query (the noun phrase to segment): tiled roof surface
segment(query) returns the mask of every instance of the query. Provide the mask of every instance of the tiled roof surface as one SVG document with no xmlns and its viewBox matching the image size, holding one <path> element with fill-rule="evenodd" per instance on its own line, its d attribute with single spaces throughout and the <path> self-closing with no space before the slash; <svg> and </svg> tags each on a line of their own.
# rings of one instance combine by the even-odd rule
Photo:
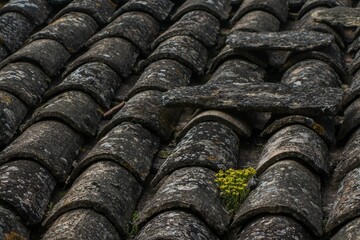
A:
<svg viewBox="0 0 360 240">
<path fill-rule="evenodd" d="M 347 240 L 359 239 L 360 230 L 360 113 L 360 3 L 356 0 L 120 0 L 9 0 L 0 11 L 0 240 L 31 239 L 54 240 L 126 240 L 181 239 L 185 240 L 316 239 Z M 251 192 L 233 215 L 225 206 L 214 175 L 220 170 L 250 167 L 257 169 L 257 178 L 252 179 Z"/>
</svg>

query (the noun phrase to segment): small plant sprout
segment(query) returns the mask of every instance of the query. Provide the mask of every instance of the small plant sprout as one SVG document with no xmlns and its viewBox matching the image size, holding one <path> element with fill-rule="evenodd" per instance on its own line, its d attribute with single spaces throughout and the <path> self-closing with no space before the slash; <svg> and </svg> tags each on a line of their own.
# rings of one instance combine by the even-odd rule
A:
<svg viewBox="0 0 360 240">
<path fill-rule="evenodd" d="M 234 214 L 248 195 L 252 189 L 248 185 L 249 180 L 253 178 L 256 174 L 256 170 L 253 168 L 246 168 L 244 169 L 238 169 L 240 170 L 233 169 L 229 169 L 225 171 L 221 170 L 214 176 L 216 177 L 215 181 L 218 185 L 220 189 L 222 199 L 228 211 L 232 214 Z"/>
</svg>

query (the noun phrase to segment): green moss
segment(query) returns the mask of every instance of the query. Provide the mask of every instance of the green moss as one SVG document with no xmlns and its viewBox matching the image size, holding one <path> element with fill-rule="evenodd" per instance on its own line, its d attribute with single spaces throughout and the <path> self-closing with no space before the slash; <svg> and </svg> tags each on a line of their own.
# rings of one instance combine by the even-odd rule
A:
<svg viewBox="0 0 360 240">
<path fill-rule="evenodd" d="M 131 222 L 128 227 L 128 237 L 132 238 L 136 236 L 139 230 L 138 225 L 136 223 L 139 218 L 139 214 L 136 210 L 133 214 Z"/>
</svg>

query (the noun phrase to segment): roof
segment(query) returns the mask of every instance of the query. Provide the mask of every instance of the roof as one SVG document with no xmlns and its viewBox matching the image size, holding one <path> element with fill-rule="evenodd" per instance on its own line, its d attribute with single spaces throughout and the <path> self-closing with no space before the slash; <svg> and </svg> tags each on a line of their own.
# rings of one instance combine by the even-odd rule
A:
<svg viewBox="0 0 360 240">
<path fill-rule="evenodd" d="M 9 0 L 0 9 L 0 239 L 59 239 L 147 240 L 164 239 L 221 239 L 236 240 L 259 239 L 357 239 L 360 225 L 360 164 L 358 160 L 360 139 L 359 89 L 360 81 L 360 2 L 353 0 L 182 0 L 92 0 Z M 246 168 L 254 167 L 258 174 L 248 183 L 249 195 L 234 213 L 227 208 L 214 175 L 221 170 Z"/>
</svg>

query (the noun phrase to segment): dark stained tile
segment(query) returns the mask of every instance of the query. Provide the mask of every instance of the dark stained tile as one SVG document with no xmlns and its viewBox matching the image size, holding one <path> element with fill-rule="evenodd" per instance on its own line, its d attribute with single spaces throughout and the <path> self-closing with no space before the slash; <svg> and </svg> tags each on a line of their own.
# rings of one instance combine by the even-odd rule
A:
<svg viewBox="0 0 360 240">
<path fill-rule="evenodd" d="M 119 76 L 123 77 L 127 77 L 131 72 L 131 70 L 137 59 L 139 52 L 133 44 L 128 41 L 121 38 L 112 37 L 110 38 L 106 38 L 99 41 L 90 46 L 89 50 L 69 64 L 63 74 L 65 76 L 76 70 L 79 67 L 84 64 L 92 62 L 101 62 L 106 64 L 114 70 Z"/>
<path fill-rule="evenodd" d="M 359 237 L 360 232 L 359 227 L 360 223 L 360 219 L 359 218 L 355 218 L 355 219 L 348 223 L 344 226 L 333 236 L 332 236 L 331 240 L 342 240 L 346 239 L 350 240 L 354 240 Z"/>
<path fill-rule="evenodd" d="M 64 15 L 33 35 L 28 39 L 28 43 L 29 42 L 39 39 L 52 39 L 64 45 L 70 53 L 74 53 L 78 51 L 85 43 L 96 31 L 98 27 L 97 23 L 88 15 L 83 13 L 77 12 L 72 12 Z"/>
<path fill-rule="evenodd" d="M 241 31 L 256 32 L 277 32 L 280 28 L 280 21 L 272 14 L 265 11 L 258 10 L 260 11 L 251 11 L 243 15 L 235 24 L 231 31 L 235 31 L 239 30 Z"/>
<path fill-rule="evenodd" d="M 37 122 L 48 119 L 55 119 L 66 123 L 78 132 L 83 134 L 87 136 L 95 136 L 97 132 L 102 116 L 99 107 L 93 98 L 87 94 L 83 92 L 77 91 L 67 91 L 51 99 L 44 104 L 40 107 L 36 109 L 30 120 L 26 123 L 25 128 Z"/>
<path fill-rule="evenodd" d="M 235 133 L 231 129 L 224 125 L 217 122 L 204 122 L 195 126 L 189 130 L 167 159 L 163 163 L 152 181 L 152 185 L 154 186 L 164 177 L 171 174 L 175 170 L 186 167 L 204 167 L 212 169 L 215 171 L 224 170 L 231 168 L 235 168 L 238 166 L 239 150 L 239 140 Z"/>
<path fill-rule="evenodd" d="M 350 104 L 357 99 L 360 95 L 360 71 L 357 71 L 353 76 L 351 84 L 349 90 L 346 94 L 343 100 L 344 107 Z"/>
<path fill-rule="evenodd" d="M 65 213 L 58 218 L 51 226 L 46 233 L 42 238 L 42 240 L 61 240 L 65 239 L 70 240 L 91 240 L 95 239 L 100 240 L 122 240 L 113 226 L 104 215 L 100 214 L 93 210 L 89 209 L 80 209 L 82 208 L 74 210 Z"/>
<path fill-rule="evenodd" d="M 152 44 L 152 48 L 154 48 L 167 39 L 171 38 L 171 37 L 183 35 L 192 37 L 202 43 L 204 46 L 209 47 L 216 45 L 219 31 L 220 27 L 220 23 L 218 19 L 211 14 L 204 11 L 199 11 L 195 10 L 187 13 L 167 30 L 156 39 Z"/>
<path fill-rule="evenodd" d="M 138 224 L 142 225 L 156 215 L 166 210 L 179 209 L 179 208 L 194 212 L 202 217 L 202 218 L 210 228 L 215 229 L 219 235 L 223 234 L 227 229 L 230 222 L 230 216 L 224 207 L 221 202 L 219 189 L 214 180 L 215 176 L 214 172 L 210 169 L 197 167 L 191 167 L 189 168 L 183 168 L 174 172 L 166 179 L 150 202 L 140 211 L 139 216 Z"/>
<path fill-rule="evenodd" d="M 260 161 L 257 167 L 257 173 L 262 174 L 265 170 L 276 162 L 288 159 L 294 159 L 300 163 L 310 167 L 310 169 L 316 171 L 318 174 L 327 176 L 330 175 L 330 167 L 328 159 L 328 150 L 326 145 L 323 141 L 313 130 L 301 125 L 291 125 L 283 128 L 274 134 L 268 141 L 260 157 Z"/>
<path fill-rule="evenodd" d="M 346 109 L 344 112 L 345 117 L 344 118 L 343 124 L 342 124 L 338 133 L 338 138 L 342 140 L 348 138 L 351 133 L 359 126 L 360 122 L 360 114 L 359 110 L 360 106 L 360 98 L 358 98 L 352 102 Z"/>
<path fill-rule="evenodd" d="M 315 175 L 305 167 L 294 161 L 286 161 L 284 160 L 273 165 L 264 172 L 259 178 L 259 185 L 250 194 L 240 208 L 236 215 L 232 224 L 232 229 L 246 223 L 250 219 L 263 214 L 278 213 L 289 215 L 308 228 L 317 236 L 322 236 L 322 218 L 321 199 L 320 178 Z"/>
<path fill-rule="evenodd" d="M 88 46 L 104 38 L 112 37 L 116 37 L 123 38 L 129 41 L 141 50 L 146 55 L 149 53 L 151 44 L 155 39 L 159 32 L 160 27 L 158 22 L 154 18 L 149 15 L 145 13 L 139 12 L 129 12 L 121 15 L 114 20 L 99 32 L 92 37 L 87 43 Z"/>
<path fill-rule="evenodd" d="M 6 66 L 0 70 L 0 89 L 8 92 L 13 94 L 20 99 L 27 105 L 30 107 L 35 107 L 40 100 L 43 94 L 47 88 L 50 82 L 49 77 L 40 69 L 36 66 L 30 63 L 22 62 L 18 62 L 14 63 L 11 63 Z"/>
<path fill-rule="evenodd" d="M 135 95 L 143 91 L 152 90 L 165 91 L 181 86 L 185 86 L 189 84 L 192 75 L 192 71 L 187 67 L 181 64 L 174 60 L 168 59 L 164 59 L 152 63 L 144 70 L 142 74 L 128 94 L 128 99 Z"/>
<path fill-rule="evenodd" d="M 93 163 L 105 159 L 113 161 L 119 164 L 131 173 L 141 182 L 144 182 L 149 173 L 153 158 L 159 147 L 159 138 L 138 124 L 128 123 L 124 122 L 111 130 L 97 143 L 87 155 L 86 157 L 79 161 L 76 167 L 72 173 L 72 178 L 76 178 L 84 169 Z"/>
<path fill-rule="evenodd" d="M 40 25 L 44 23 L 47 19 L 50 14 L 51 10 L 51 8 L 47 0 L 17 0 L 13 1 L 10 1 L 6 4 L 0 9 L 0 14 L 10 12 L 18 12 L 22 14 L 26 17 L 30 19 L 37 25 Z"/>
<path fill-rule="evenodd" d="M 176 12 L 172 17 L 172 21 L 178 20 L 181 17 L 187 13 L 190 12 L 197 10 L 200 10 L 208 12 L 216 17 L 220 20 L 226 20 L 229 16 L 231 9 L 230 1 L 224 0 L 213 1 L 203 0 L 187 0 L 184 4 L 179 7 Z"/>
<path fill-rule="evenodd" d="M 82 143 L 82 137 L 66 125 L 62 123 L 54 121 L 42 121 L 31 126 L 13 142 L 6 148 L 0 154 L 1 163 L 9 162 L 13 159 L 30 159 L 37 162 L 46 168 L 59 182 L 64 182 L 70 172 L 72 164 Z"/>
<path fill-rule="evenodd" d="M 168 140 L 171 136 L 178 117 L 180 114 L 180 109 L 171 109 L 163 107 L 161 103 L 162 92 L 152 90 L 150 91 L 146 91 L 139 93 L 126 102 L 124 107 L 118 112 L 104 128 L 100 131 L 99 136 L 102 137 L 113 128 L 118 125 L 124 122 L 131 122 L 141 124 L 141 125 L 157 135 L 163 140 Z"/>
<path fill-rule="evenodd" d="M 149 0 L 145 1 L 139 0 L 129 0 L 113 14 L 112 19 L 112 20 L 124 13 L 126 12 L 137 11 L 145 13 L 147 13 L 155 18 L 159 21 L 163 21 L 167 18 L 171 11 L 174 5 L 174 3 L 170 0 Z"/>
<path fill-rule="evenodd" d="M 74 12 L 80 12 L 85 13 L 91 16 L 99 25 L 103 25 L 107 23 L 109 19 L 114 12 L 116 8 L 116 5 L 110 0 L 95 0 L 89 1 L 77 0 L 73 0 L 69 4 L 56 14 L 56 16 L 52 19 L 54 20 L 59 18 L 65 14 L 67 13 Z"/>
<path fill-rule="evenodd" d="M 23 43 L 30 35 L 35 28 L 35 24 L 30 21 L 30 20 L 20 13 L 16 12 L 8 12 L 0 15 L 0 37 L 4 45 L 11 53 L 19 49 Z"/>
<path fill-rule="evenodd" d="M 61 215 L 72 210 L 84 208 L 89 208 L 94 210 L 99 213 L 103 214 L 113 225 L 120 234 L 121 236 L 125 238 L 127 234 L 127 225 L 131 220 L 133 212 L 135 208 L 136 201 L 139 197 L 142 189 L 138 182 L 124 169 L 116 163 L 105 160 L 94 164 L 79 176 L 65 196 L 55 205 L 43 223 L 45 225 L 49 225 L 57 219 Z"/>
<path fill-rule="evenodd" d="M 72 72 L 58 85 L 53 87 L 48 91 L 46 92 L 45 97 L 48 98 L 58 95 L 63 92 L 76 90 L 84 92 L 90 95 L 102 108 L 107 109 L 110 107 L 111 101 L 115 94 L 116 89 L 118 88 L 121 83 L 121 78 L 107 65 L 103 63 L 99 62 L 91 62 L 82 65 Z"/>
<path fill-rule="evenodd" d="M 48 39 L 43 39 L 34 41 L 26 45 L 22 48 L 10 56 L 0 63 L 0 66 L 3 67 L 8 64 L 12 62 L 24 61 L 28 61 L 33 62 L 39 65 L 49 76 L 53 76 L 57 74 L 63 67 L 66 63 L 70 56 L 68 52 L 61 44 L 56 41 Z"/>
<path fill-rule="evenodd" d="M 135 240 L 145 240 L 170 239 L 187 240 L 191 239 L 193 240 L 198 239 L 215 240 L 219 239 L 203 222 L 193 215 L 182 211 L 174 211 L 176 210 L 162 213 L 158 215 L 147 223 L 140 231 L 140 233 L 136 236 Z"/>
<path fill-rule="evenodd" d="M 0 138 L 0 147 L 2 148 L 6 146 L 10 141 L 15 134 L 18 128 L 25 117 L 28 111 L 26 105 L 19 99 L 13 95 L 9 93 L 4 91 L 0 91 L 0 133 L 1 131 Z"/>
<path fill-rule="evenodd" d="M 45 213 L 46 208 L 50 200 L 50 196 L 56 184 L 55 180 L 48 171 L 36 162 L 25 160 L 18 160 L 6 163 L 0 166 L 0 199 L 15 209 L 22 219 L 27 225 L 33 225 L 39 223 L 42 219 Z"/>
<path fill-rule="evenodd" d="M 175 60 L 189 68 L 196 73 L 202 75 L 204 72 L 207 63 L 208 57 L 207 49 L 198 41 L 192 37 L 184 36 L 176 36 L 166 40 L 160 44 L 148 58 L 140 62 L 140 67 L 144 68 L 153 62 L 164 59 L 171 59 Z"/>
<path fill-rule="evenodd" d="M 30 238 L 29 237 L 29 231 L 22 223 L 20 218 L 13 213 L 7 209 L 0 206 L 0 238 L 3 239 L 7 239 L 7 237 L 11 236 L 11 235 L 26 239 Z"/>
</svg>

